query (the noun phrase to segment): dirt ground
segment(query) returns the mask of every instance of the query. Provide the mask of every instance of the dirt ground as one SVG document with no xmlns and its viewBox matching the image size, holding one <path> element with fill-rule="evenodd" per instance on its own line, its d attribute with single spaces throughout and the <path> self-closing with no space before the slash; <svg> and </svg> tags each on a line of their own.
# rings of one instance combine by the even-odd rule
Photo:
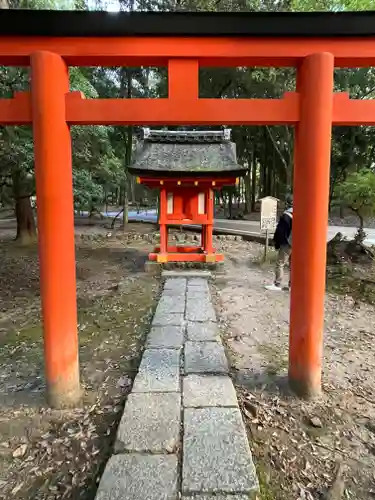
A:
<svg viewBox="0 0 375 500">
<path fill-rule="evenodd" d="M 254 243 L 230 243 L 227 252 L 226 274 L 215 281 L 217 305 L 231 360 L 234 379 L 241 398 L 244 417 L 248 427 L 250 441 L 261 481 L 263 500 L 289 500 L 348 499 L 365 500 L 375 498 L 375 335 L 374 331 L 375 309 L 372 305 L 359 302 L 347 295 L 326 295 L 326 310 L 323 381 L 324 392 L 321 398 L 312 402 L 298 400 L 287 389 L 289 292 L 268 292 L 264 287 L 273 281 L 273 266 L 259 266 L 262 247 Z"/>
<path fill-rule="evenodd" d="M 78 226 L 77 231 L 77 277 L 81 376 L 85 394 L 83 407 L 73 411 L 54 411 L 48 408 L 44 398 L 43 351 L 40 307 L 37 247 L 19 247 L 11 240 L 15 230 L 8 226 L 0 232 L 0 405 L 0 499 L 45 500 L 93 500 L 102 470 L 110 453 L 117 427 L 127 395 L 131 388 L 158 291 L 158 283 L 142 271 L 147 250 L 145 241 L 133 241 L 128 244 L 120 239 L 102 237 L 109 231 L 99 226 Z M 91 235 L 93 239 L 80 239 L 82 233 Z"/>
</svg>

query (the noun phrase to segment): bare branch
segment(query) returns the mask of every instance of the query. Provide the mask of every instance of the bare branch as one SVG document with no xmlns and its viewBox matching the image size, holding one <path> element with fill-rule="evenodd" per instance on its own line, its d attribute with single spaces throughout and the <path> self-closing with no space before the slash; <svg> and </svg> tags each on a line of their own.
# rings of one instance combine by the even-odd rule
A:
<svg viewBox="0 0 375 500">
<path fill-rule="evenodd" d="M 270 130 L 269 126 L 266 126 L 266 129 L 271 139 L 272 143 L 282 162 L 286 170 L 288 169 L 288 165 L 282 153 L 279 148 L 277 143 Z"/>
</svg>

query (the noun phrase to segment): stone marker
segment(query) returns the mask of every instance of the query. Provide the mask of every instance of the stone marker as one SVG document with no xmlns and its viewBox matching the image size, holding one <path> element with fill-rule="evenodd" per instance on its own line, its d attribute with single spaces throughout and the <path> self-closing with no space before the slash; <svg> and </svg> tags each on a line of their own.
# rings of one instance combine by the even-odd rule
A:
<svg viewBox="0 0 375 500">
<path fill-rule="evenodd" d="M 195 342 L 187 341 L 185 344 L 185 374 L 198 373 L 228 373 L 228 363 L 223 346 L 216 342 Z"/>
<path fill-rule="evenodd" d="M 154 453 L 171 453 L 176 452 L 179 442 L 181 408 L 180 405 L 180 393 L 139 393 L 137 394 L 130 394 L 118 429 L 115 447 L 117 453 L 125 451 L 147 452 Z"/>
<path fill-rule="evenodd" d="M 188 322 L 187 327 L 187 339 L 191 341 L 216 341 L 220 338 L 218 328 L 217 323 L 213 322 Z"/>
<path fill-rule="evenodd" d="M 115 455 L 110 458 L 103 473 L 96 496 L 96 500 L 177 500 L 177 457 L 173 455 L 155 455 L 125 454 L 123 455 Z"/>
<path fill-rule="evenodd" d="M 183 405 L 185 408 L 190 407 L 237 407 L 238 405 L 236 394 L 232 381 L 228 376 L 211 375 L 187 375 L 183 381 Z"/>
<path fill-rule="evenodd" d="M 181 348 L 183 344 L 184 338 L 184 327 L 180 326 L 156 326 L 152 327 L 147 339 L 147 347 L 154 348 Z"/>
<path fill-rule="evenodd" d="M 229 408 L 205 408 L 201 409 L 184 409 L 183 466 L 183 479 L 182 488 L 184 494 L 193 493 L 249 493 L 257 491 L 258 485 L 255 468 L 253 464 L 244 426 L 239 409 Z"/>
<path fill-rule="evenodd" d="M 145 349 L 139 370 L 135 379 L 132 392 L 179 392 L 180 351 L 175 349 Z"/>
</svg>

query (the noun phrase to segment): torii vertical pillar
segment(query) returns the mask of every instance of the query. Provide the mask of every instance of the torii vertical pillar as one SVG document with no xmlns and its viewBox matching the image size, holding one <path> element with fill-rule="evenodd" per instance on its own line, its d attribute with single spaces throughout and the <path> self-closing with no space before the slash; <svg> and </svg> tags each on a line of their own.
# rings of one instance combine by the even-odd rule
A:
<svg viewBox="0 0 375 500">
<path fill-rule="evenodd" d="M 44 331 L 45 368 L 49 405 L 58 408 L 77 405 L 81 396 L 79 378 L 75 261 L 74 224 L 71 144 L 70 132 L 65 116 L 65 96 L 69 89 L 68 69 L 61 57 L 53 53 L 41 51 L 31 55 L 31 77 L 32 105 L 37 203 L 39 250 L 41 294 Z"/>
<path fill-rule="evenodd" d="M 300 119 L 296 133 L 296 150 L 294 172 L 294 190 L 293 241 L 290 335 L 289 366 L 289 380 L 292 388 L 299 396 L 312 397 L 319 394 L 321 390 L 321 380 L 323 345 L 324 305 L 326 274 L 326 256 L 329 192 L 333 90 L 334 56 L 329 53 L 318 53 L 306 57 L 299 69 L 297 90 L 300 94 Z"/>
</svg>

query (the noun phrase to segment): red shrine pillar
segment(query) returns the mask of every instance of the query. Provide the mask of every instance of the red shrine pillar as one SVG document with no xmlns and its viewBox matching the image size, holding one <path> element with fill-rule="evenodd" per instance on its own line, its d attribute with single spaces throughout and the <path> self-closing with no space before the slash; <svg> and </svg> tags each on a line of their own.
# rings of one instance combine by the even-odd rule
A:
<svg viewBox="0 0 375 500">
<path fill-rule="evenodd" d="M 298 91 L 300 95 L 300 120 L 296 132 L 294 182 L 293 243 L 290 329 L 289 372 L 290 385 L 298 395 L 307 397 L 319 394 L 321 390 L 321 380 L 323 345 L 324 305 L 326 274 L 326 255 L 330 169 L 334 58 L 331 53 L 318 53 L 306 57 L 298 71 Z"/>
<path fill-rule="evenodd" d="M 159 207 L 160 211 L 159 218 L 160 243 L 160 247 L 159 260 L 160 262 L 164 262 L 166 253 L 167 253 L 168 244 L 167 221 L 166 217 L 167 211 L 167 192 L 165 187 L 160 187 L 160 202 Z"/>
<path fill-rule="evenodd" d="M 69 90 L 68 70 L 61 57 L 52 53 L 43 51 L 31 54 L 31 75 L 32 105 L 37 203 L 41 294 L 44 331 L 45 369 L 49 404 L 56 408 L 76 405 L 81 397 L 79 377 L 76 295 L 74 221 L 72 175 L 72 158 L 70 132 L 65 117 L 65 95 Z"/>
<path fill-rule="evenodd" d="M 206 198 L 207 214 L 208 224 L 204 227 L 205 232 L 204 243 L 205 245 L 204 250 L 209 254 L 213 254 L 213 233 L 214 211 L 214 196 L 213 189 L 209 188 L 207 191 Z"/>
</svg>

